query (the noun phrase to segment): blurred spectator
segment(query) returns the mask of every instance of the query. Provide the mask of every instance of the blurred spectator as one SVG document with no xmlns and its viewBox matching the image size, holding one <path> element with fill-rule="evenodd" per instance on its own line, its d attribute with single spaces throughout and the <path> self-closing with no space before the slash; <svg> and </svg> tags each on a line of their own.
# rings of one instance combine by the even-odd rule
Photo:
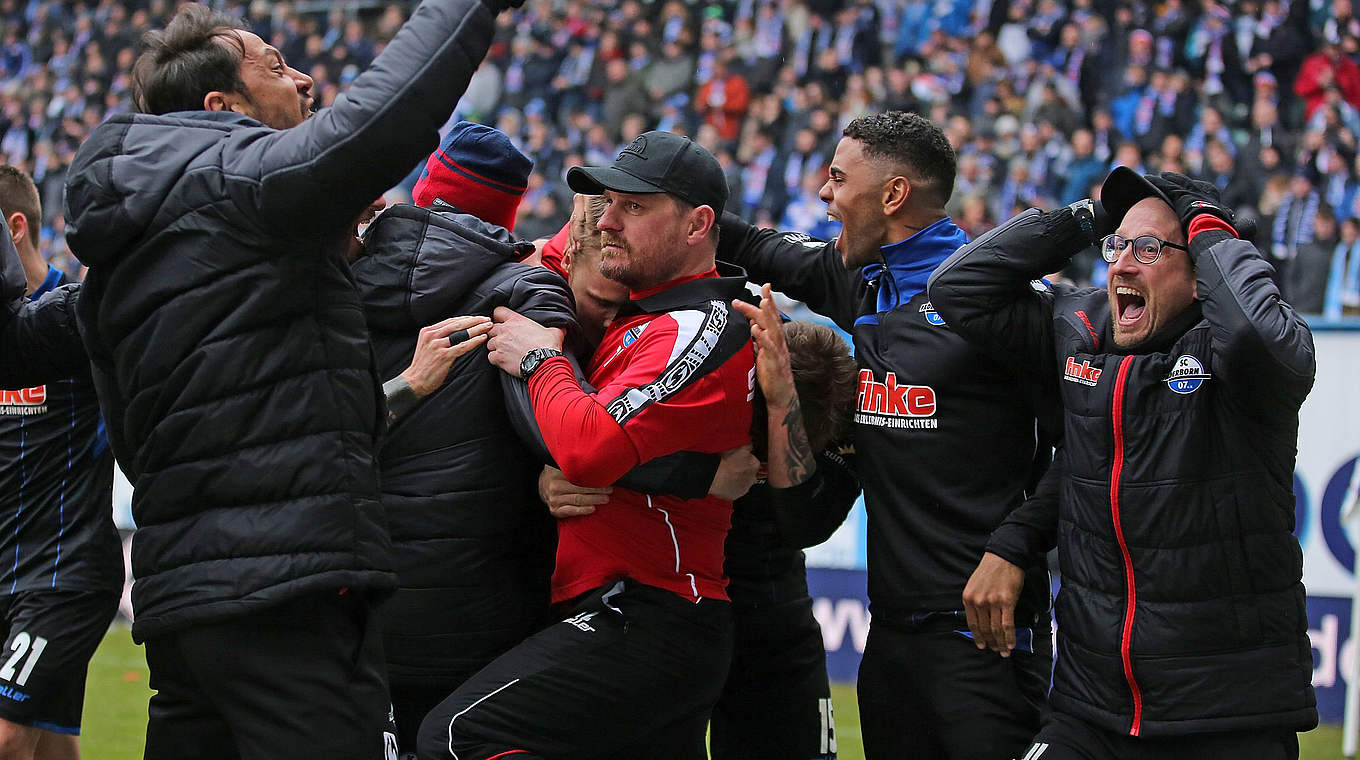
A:
<svg viewBox="0 0 1360 760">
<path fill-rule="evenodd" d="M 1314 232 L 1314 219 L 1320 206 L 1320 196 L 1313 187 L 1305 171 L 1299 170 L 1294 174 L 1274 216 L 1270 252 L 1275 261 L 1278 279 L 1282 284 L 1292 281 L 1293 275 L 1290 271 L 1301 246 L 1312 241 Z"/>
<path fill-rule="evenodd" d="M 1309 241 L 1300 245 L 1294 258 L 1287 269 L 1288 275 L 1283 282 L 1282 297 L 1300 313 L 1314 315 L 1322 313 L 1334 252 L 1339 242 L 1337 224 L 1331 209 L 1324 204 L 1317 209 L 1313 217 L 1313 234 Z"/>
<path fill-rule="evenodd" d="M 1107 172 L 1106 164 L 1095 155 L 1095 139 L 1090 129 L 1080 128 L 1073 133 L 1071 143 L 1072 150 L 1070 159 L 1060 174 L 1067 179 L 1057 199 L 1060 204 L 1069 204 L 1089 196 L 1090 187 Z"/>
<path fill-rule="evenodd" d="M 455 114 L 497 126 L 536 161 L 525 217 L 554 210 L 558 228 L 569 211 L 557 190 L 566 166 L 607 163 L 632 136 L 652 127 L 693 135 L 718 157 L 744 213 L 773 222 L 785 219 L 791 204 L 810 202 L 803 180 L 810 168 L 826 161 L 843 125 L 861 112 L 914 110 L 944 125 L 959 154 L 959 190 L 950 209 L 979 194 L 991 222 L 1026 204 L 1069 202 L 1089 192 L 1090 175 L 1118 163 L 1142 170 L 1184 169 L 1219 185 L 1231 207 L 1270 217 L 1259 235 L 1272 245 L 1275 215 L 1295 167 L 1308 169 L 1308 183 L 1341 221 L 1355 214 L 1360 103 L 1360 25 L 1351 0 L 1318 3 L 1242 0 L 1145 4 L 1122 0 L 1019 0 L 988 4 L 965 0 L 737 0 L 709 3 L 584 0 L 527 0 L 525 8 L 500 20 L 492 50 Z M 94 124 L 129 107 L 127 71 L 141 30 L 162 22 L 175 5 L 167 0 L 125 4 L 99 0 L 0 0 L 0 156 L 33 175 L 44 198 L 43 254 L 60 267 L 76 267 L 63 250 L 61 190 L 71 155 Z M 315 78 L 319 102 L 330 104 L 394 33 L 413 3 L 366 9 L 336 2 L 306 5 L 223 0 L 226 10 L 243 13 L 248 23 Z"/>
<path fill-rule="evenodd" d="M 1345 101 L 1354 107 L 1360 107 L 1360 68 L 1353 59 L 1341 52 L 1338 38 L 1334 36 L 1324 39 L 1322 49 L 1304 59 L 1294 84 L 1294 92 L 1305 100 L 1305 118 L 1311 118 L 1315 110 L 1322 105 L 1329 91 L 1335 89 L 1341 94 Z"/>
<path fill-rule="evenodd" d="M 1346 315 L 1360 314 L 1360 218 L 1352 216 L 1341 223 L 1340 239 L 1333 250 L 1330 265 L 1323 309 L 1323 316 L 1333 319 Z"/>
<path fill-rule="evenodd" d="M 730 70 L 727 60 L 720 57 L 713 65 L 711 78 L 700 87 L 697 96 L 697 107 L 705 122 L 715 127 L 723 139 L 730 140 L 736 137 L 741 128 L 741 121 L 750 106 L 750 90 L 744 78 Z"/>
</svg>

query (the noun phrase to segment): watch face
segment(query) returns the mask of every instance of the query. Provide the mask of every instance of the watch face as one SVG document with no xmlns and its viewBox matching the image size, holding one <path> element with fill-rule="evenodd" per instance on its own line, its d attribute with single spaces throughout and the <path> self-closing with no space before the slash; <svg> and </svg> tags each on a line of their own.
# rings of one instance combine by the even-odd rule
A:
<svg viewBox="0 0 1360 760">
<path fill-rule="evenodd" d="M 546 359 L 561 355 L 559 351 L 546 348 L 540 348 L 529 351 L 524 357 L 521 362 L 520 369 L 522 378 L 527 380 L 538 368 Z"/>
</svg>

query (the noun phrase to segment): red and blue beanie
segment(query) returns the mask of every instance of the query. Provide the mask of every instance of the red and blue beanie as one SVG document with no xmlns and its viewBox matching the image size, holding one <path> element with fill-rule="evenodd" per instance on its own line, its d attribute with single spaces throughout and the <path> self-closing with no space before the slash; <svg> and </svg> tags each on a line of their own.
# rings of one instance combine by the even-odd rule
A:
<svg viewBox="0 0 1360 760">
<path fill-rule="evenodd" d="M 512 230 L 520 201 L 527 188 L 527 181 L 533 165 L 532 161 L 515 147 L 505 134 L 493 128 L 461 120 L 449 130 L 434 153 L 428 158 L 424 169 L 412 192 L 414 204 L 427 208 L 437 199 L 487 222 Z"/>
</svg>

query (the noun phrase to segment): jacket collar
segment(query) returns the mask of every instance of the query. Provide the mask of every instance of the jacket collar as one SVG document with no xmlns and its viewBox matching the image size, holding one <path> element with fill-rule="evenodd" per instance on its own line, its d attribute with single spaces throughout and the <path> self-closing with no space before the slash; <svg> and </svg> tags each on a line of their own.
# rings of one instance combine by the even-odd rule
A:
<svg viewBox="0 0 1360 760">
<path fill-rule="evenodd" d="M 231 111 L 220 111 L 198 110 L 196 111 L 180 111 L 163 114 L 162 118 L 179 120 L 186 119 L 228 125 L 236 125 L 266 127 L 266 125 L 251 117 Z M 136 118 L 143 121 L 149 115 L 138 114 Z"/>
<path fill-rule="evenodd" d="M 883 263 L 873 263 L 862 268 L 862 275 L 866 281 L 880 280 L 877 308 L 878 313 L 890 311 L 923 292 L 930 274 L 952 253 L 969 242 L 967 235 L 946 216 L 922 229 L 906 239 L 881 248 Z"/>
<path fill-rule="evenodd" d="M 29 297 L 31 301 L 36 301 L 46 293 L 51 291 L 59 285 L 64 275 L 62 271 L 57 269 L 49 264 L 48 274 L 44 280 L 34 292 Z"/>
<path fill-rule="evenodd" d="M 714 270 L 697 277 L 687 277 L 645 292 L 631 295 L 642 297 L 631 298 L 621 311 L 621 315 L 642 313 L 657 314 L 712 300 L 722 300 L 726 302 L 739 298 L 748 297 L 746 272 L 742 267 L 719 261 Z"/>
</svg>

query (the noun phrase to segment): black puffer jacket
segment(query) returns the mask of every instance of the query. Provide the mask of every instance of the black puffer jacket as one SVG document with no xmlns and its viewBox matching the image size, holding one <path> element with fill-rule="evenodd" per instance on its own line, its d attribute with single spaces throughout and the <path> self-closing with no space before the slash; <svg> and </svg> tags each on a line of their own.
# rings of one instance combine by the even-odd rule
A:
<svg viewBox="0 0 1360 760">
<path fill-rule="evenodd" d="M 1217 231 L 1200 233 L 1190 242 L 1200 302 L 1132 355 L 1113 345 L 1106 291 L 1060 287 L 1041 292 L 1027 286 L 1030 279 L 1060 269 L 1069 256 L 1089 243 L 1068 210 L 1043 214 L 1034 210 L 956 253 L 935 272 L 930 283 L 931 302 L 959 333 L 1045 370 L 1061 390 L 1065 423 L 1057 534 L 1063 581 L 1057 603 L 1058 653 L 1050 704 L 1114 732 L 1147 736 L 1274 728 L 1305 730 L 1317 724 L 1300 546 L 1294 536 L 1292 481 L 1300 407 L 1312 384 L 1315 363 L 1309 327 L 1280 298 L 1268 266 L 1251 244 Z M 1022 506 L 997 532 L 1034 530 Z"/>
<path fill-rule="evenodd" d="M 550 578 L 554 563 L 555 525 L 535 490 L 541 464 L 511 428 L 503 398 L 506 386 L 518 382 L 488 363 L 485 347 L 457 359 L 444 385 L 394 425 L 379 451 L 383 503 L 389 519 L 400 588 L 383 610 L 384 644 L 393 682 L 450 689 L 547 622 Z M 383 377 L 396 377 L 409 363 L 420 327 L 457 315 L 490 315 L 497 306 L 506 306 L 545 325 L 576 331 L 571 296 L 560 276 L 544 268 L 519 264 L 508 232 L 467 215 L 400 204 L 383 212 L 365 234 L 365 255 L 353 267 Z"/>
<path fill-rule="evenodd" d="M 493 37 L 492 15 L 479 0 L 426 0 L 373 65 L 337 102 L 300 126 L 279 132 L 235 113 L 211 112 L 115 116 L 92 132 L 72 163 L 67 190 L 68 242 L 90 269 L 78 310 L 115 456 L 135 486 L 133 513 L 139 527 L 132 547 L 134 634 L 139 640 L 190 623 L 246 613 L 305 592 L 342 588 L 391 587 L 389 539 L 379 499 L 374 447 L 383 422 L 379 386 L 363 314 L 342 254 L 360 212 L 436 146 L 438 133 Z"/>
</svg>

